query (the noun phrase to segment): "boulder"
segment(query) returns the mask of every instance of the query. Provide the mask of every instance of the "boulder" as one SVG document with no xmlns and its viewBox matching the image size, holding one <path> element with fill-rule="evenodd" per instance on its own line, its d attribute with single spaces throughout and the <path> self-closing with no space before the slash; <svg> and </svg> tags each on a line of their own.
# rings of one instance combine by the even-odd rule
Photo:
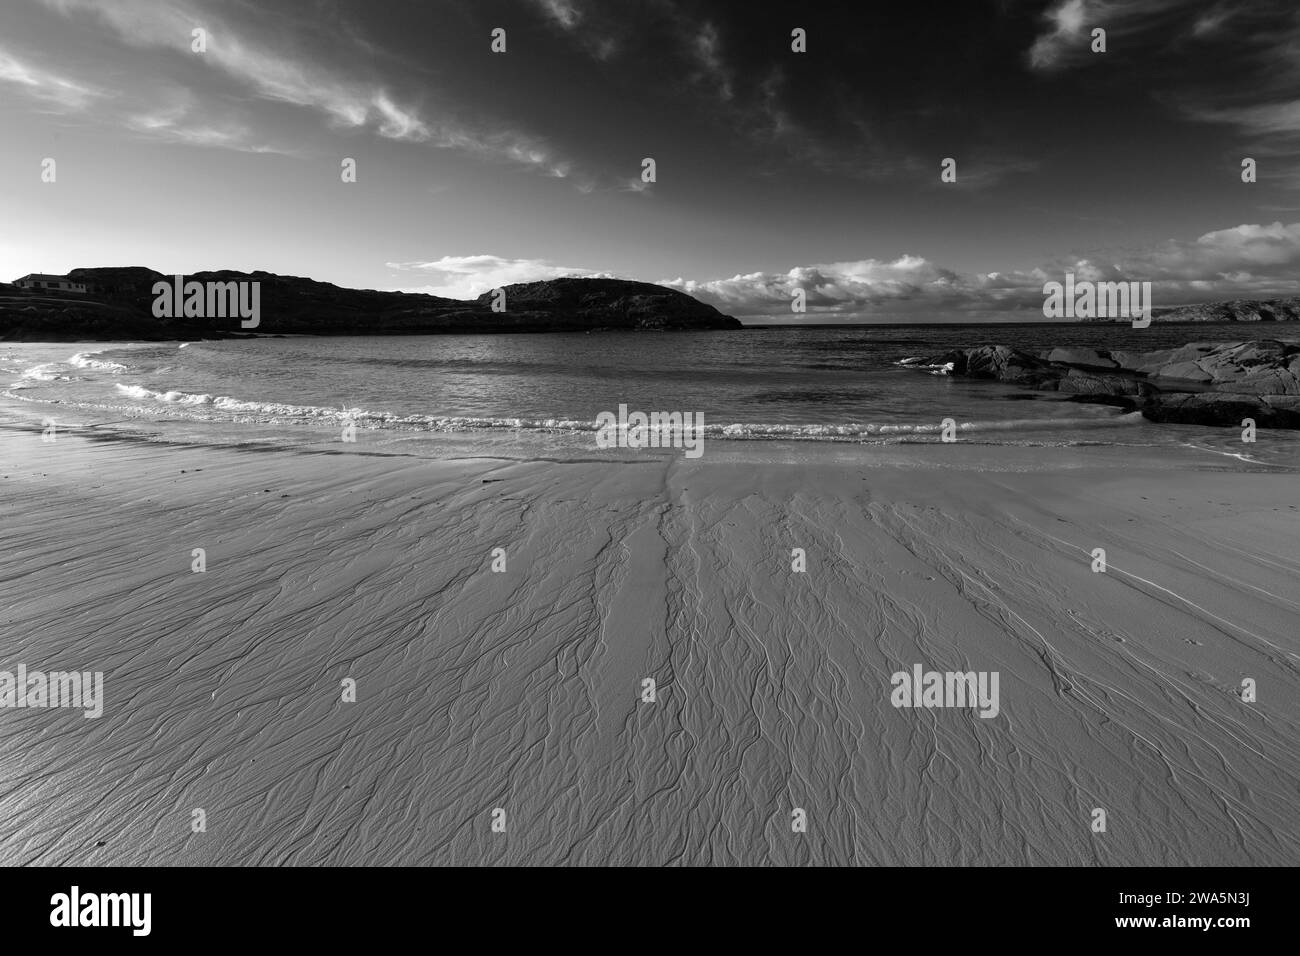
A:
<svg viewBox="0 0 1300 956">
<path fill-rule="evenodd" d="M 1047 361 L 1053 363 L 1059 363 L 1081 367 L 1114 368 L 1119 365 L 1108 353 L 1089 349 L 1054 348 L 1046 356 Z"/>
</svg>

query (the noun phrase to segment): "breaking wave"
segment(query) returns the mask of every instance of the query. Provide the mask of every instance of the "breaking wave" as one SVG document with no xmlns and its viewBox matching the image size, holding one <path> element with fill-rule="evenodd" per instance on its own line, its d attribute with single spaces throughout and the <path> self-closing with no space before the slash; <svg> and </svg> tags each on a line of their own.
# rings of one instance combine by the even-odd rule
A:
<svg viewBox="0 0 1300 956">
<path fill-rule="evenodd" d="M 595 432 L 601 426 L 595 421 L 555 418 L 531 419 L 527 418 L 402 415 L 356 408 L 337 408 L 244 400 L 232 397 L 172 390 L 158 391 L 135 385 L 118 383 L 115 387 L 123 395 L 137 401 L 158 403 L 181 412 L 188 411 L 204 418 L 224 418 L 243 423 L 272 424 L 297 423 L 340 424 L 351 421 L 359 427 L 413 431 L 449 432 L 510 430 L 557 433 Z M 705 423 L 702 428 L 703 436 L 729 440 L 844 440 L 915 436 L 938 436 L 943 429 L 941 423 L 903 423 L 855 422 L 820 424 L 782 424 L 753 422 Z M 1101 428 L 1140 424 L 1143 418 L 1136 412 L 1103 418 L 1027 419 L 955 423 L 958 433 L 1001 433 L 1068 428 Z"/>
<path fill-rule="evenodd" d="M 92 358 L 91 356 L 100 355 L 106 349 L 101 351 L 75 354 L 67 360 L 69 364 L 79 368 L 102 371 L 106 371 L 118 373 L 128 371 L 127 367 L 117 363 Z"/>
</svg>

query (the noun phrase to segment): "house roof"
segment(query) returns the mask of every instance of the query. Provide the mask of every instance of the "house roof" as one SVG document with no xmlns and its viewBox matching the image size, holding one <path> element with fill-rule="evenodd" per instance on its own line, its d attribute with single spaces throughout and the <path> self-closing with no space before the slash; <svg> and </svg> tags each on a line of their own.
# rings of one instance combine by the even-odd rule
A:
<svg viewBox="0 0 1300 956">
<path fill-rule="evenodd" d="M 25 280 L 42 281 L 63 281 L 81 284 L 81 280 L 74 280 L 65 275 L 40 274 L 34 273 L 25 275 L 14 281 L 16 282 Z"/>
</svg>

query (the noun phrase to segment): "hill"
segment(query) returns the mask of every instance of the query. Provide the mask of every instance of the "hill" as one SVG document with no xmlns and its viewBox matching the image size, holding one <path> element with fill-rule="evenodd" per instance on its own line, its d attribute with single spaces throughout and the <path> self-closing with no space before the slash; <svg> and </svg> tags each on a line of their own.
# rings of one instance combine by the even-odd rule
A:
<svg viewBox="0 0 1300 956">
<path fill-rule="evenodd" d="M 614 279 L 567 278 L 505 286 L 504 310 L 494 312 L 492 292 L 467 301 L 422 294 L 350 289 L 306 278 L 261 272 L 216 271 L 186 275 L 186 283 L 259 282 L 257 334 L 363 335 L 628 330 L 739 329 L 741 323 L 686 294 L 654 284 Z M 92 291 L 85 295 L 27 290 L 0 284 L 0 341 L 123 340 L 170 340 L 230 337 L 248 333 L 238 317 L 154 317 L 154 284 L 173 278 L 144 267 L 73 269 L 68 277 L 89 283 Z"/>
</svg>

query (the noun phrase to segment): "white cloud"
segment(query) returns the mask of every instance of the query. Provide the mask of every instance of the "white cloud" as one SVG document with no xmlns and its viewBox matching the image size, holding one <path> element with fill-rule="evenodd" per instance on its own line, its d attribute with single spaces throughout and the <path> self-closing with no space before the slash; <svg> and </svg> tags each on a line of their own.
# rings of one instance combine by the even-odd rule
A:
<svg viewBox="0 0 1300 956">
<path fill-rule="evenodd" d="M 193 94 L 181 87 L 174 87 L 161 97 L 171 105 L 159 106 L 156 97 L 146 103 L 121 93 L 113 94 L 32 66 L 0 50 L 0 81 L 15 84 L 25 93 L 60 113 L 91 113 L 94 120 L 118 127 L 124 127 L 144 136 L 185 145 L 225 148 L 248 152 L 284 152 L 256 141 L 247 125 L 215 116 L 215 111 L 208 111 L 208 121 L 200 123 L 186 121 L 192 109 Z"/>
<path fill-rule="evenodd" d="M 782 273 L 751 273 L 703 282 L 676 278 L 659 283 L 698 297 L 733 316 L 791 316 L 791 302 L 795 289 L 804 289 L 810 321 L 819 316 L 848 318 L 880 312 L 901 313 L 956 311 L 989 312 L 1042 307 L 1042 284 L 1073 272 L 1078 279 L 1152 282 L 1157 305 L 1245 297 L 1300 295 L 1300 223 L 1287 225 L 1277 222 L 1212 231 L 1192 241 L 1171 240 L 1129 257 L 1109 262 L 1091 258 L 1057 261 L 1026 270 L 975 274 L 948 270 L 920 256 L 904 255 L 890 261 L 870 259 L 799 266 Z"/>
<path fill-rule="evenodd" d="M 534 0 L 535 4 L 539 7 L 558 24 L 567 30 L 573 30 L 582 18 L 582 14 L 572 0 Z"/>
<path fill-rule="evenodd" d="M 1247 106 L 1219 107 L 1189 106 L 1186 111 L 1191 118 L 1208 122 L 1221 122 L 1234 124 L 1255 135 L 1294 135 L 1300 132 L 1300 100 L 1285 102 L 1259 103 Z"/>
<path fill-rule="evenodd" d="M 1078 45 L 1085 34 L 1085 28 L 1090 22 L 1088 0 L 1063 0 L 1043 14 L 1044 18 L 1048 23 L 1049 29 L 1035 40 L 1029 54 L 1031 66 L 1040 69 L 1052 68 L 1057 65 L 1071 48 Z"/>
<path fill-rule="evenodd" d="M 28 95 L 60 111 L 82 111 L 96 100 L 106 96 L 105 92 L 29 64 L 0 49 L 0 81 L 17 85 Z"/>
<path fill-rule="evenodd" d="M 1276 222 L 1270 224 L 1242 225 L 1205 234 L 1192 243 L 1169 242 L 1150 253 L 1142 264 L 1160 278 L 1192 280 L 1218 278 L 1234 272 L 1261 278 L 1295 279 L 1300 273 L 1300 223 L 1284 224 Z"/>
<path fill-rule="evenodd" d="M 744 316 L 788 314 L 795 289 L 804 289 L 809 315 L 821 313 L 853 315 L 887 307 L 891 310 L 997 308 L 1030 302 L 1024 291 L 1035 286 L 1030 280 L 1003 276 L 963 275 L 943 268 L 918 255 L 903 255 L 892 261 L 873 259 L 797 266 L 784 273 L 753 273 L 704 282 L 676 279 L 660 283 L 692 294 L 728 313 Z M 1036 287 L 1041 289 L 1042 280 L 1036 280 Z"/>
<path fill-rule="evenodd" d="M 1192 31 L 1195 36 L 1202 37 L 1217 33 L 1223 25 L 1232 15 L 1233 11 L 1227 8 L 1218 8 L 1202 15 L 1196 20 Z"/>
<path fill-rule="evenodd" d="M 621 44 L 616 34 L 626 21 L 626 13 L 616 5 L 580 7 L 575 0 L 532 0 L 533 4 L 574 42 L 585 49 L 591 56 L 600 61 L 607 61 L 619 52 Z"/>
<path fill-rule="evenodd" d="M 161 98 L 164 102 L 130 112 L 121 117 L 120 124 L 137 133 L 161 140 L 189 146 L 223 148 L 246 152 L 265 153 L 282 153 L 285 151 L 257 141 L 253 132 L 245 125 L 233 119 L 216 116 L 212 110 L 204 111 L 202 120 L 194 119 L 195 97 L 191 91 L 179 87 L 168 91 Z"/>
<path fill-rule="evenodd" d="M 1032 69 L 1046 71 L 1061 68 L 1070 63 L 1091 55 L 1091 32 L 1095 27 L 1106 31 L 1108 45 L 1148 30 L 1161 29 L 1169 32 L 1185 30 L 1191 15 L 1180 11 L 1180 7 L 1200 8 L 1204 0 L 1057 0 L 1043 15 L 1045 29 L 1034 41 L 1027 56 Z"/>
<path fill-rule="evenodd" d="M 690 45 L 693 56 L 701 72 L 701 78 L 716 90 L 718 97 L 724 102 L 729 102 L 735 97 L 730 72 L 722 58 L 720 35 L 712 23 L 706 22 L 697 28 L 690 40 Z"/>
<path fill-rule="evenodd" d="M 371 126 L 379 136 L 393 140 L 423 143 L 519 164 L 553 177 L 566 178 L 572 174 L 572 163 L 556 155 L 554 149 L 539 139 L 506 127 L 464 123 L 442 115 L 436 120 L 421 114 L 414 106 L 400 103 L 387 88 L 372 82 L 351 79 L 321 66 L 297 59 L 291 51 L 272 46 L 264 47 L 244 37 L 232 24 L 197 7 L 160 0 L 113 0 L 112 4 L 91 0 L 41 0 L 47 5 L 67 15 L 84 12 L 99 16 L 111 26 L 123 42 L 137 47 L 162 47 L 193 57 L 252 87 L 261 97 L 318 110 L 334 125 L 346 128 Z M 191 53 L 191 31 L 198 26 L 208 30 L 206 53 Z"/>
</svg>

